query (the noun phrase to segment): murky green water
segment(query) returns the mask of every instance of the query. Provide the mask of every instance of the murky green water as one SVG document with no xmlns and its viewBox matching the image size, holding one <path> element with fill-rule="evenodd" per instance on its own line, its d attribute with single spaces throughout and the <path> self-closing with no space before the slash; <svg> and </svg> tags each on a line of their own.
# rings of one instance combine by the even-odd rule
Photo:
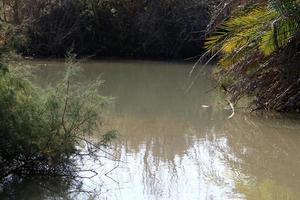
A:
<svg viewBox="0 0 300 200">
<path fill-rule="evenodd" d="M 279 116 L 253 116 L 238 110 L 232 119 L 227 119 L 231 113 L 222 97 L 215 92 L 208 92 L 214 87 L 214 83 L 203 75 L 199 76 L 191 89 L 187 90 L 191 82 L 188 74 L 193 64 L 160 62 L 132 61 L 94 61 L 83 64 L 82 79 L 78 80 L 91 79 L 101 74 L 105 82 L 103 89 L 103 94 L 115 97 L 117 102 L 111 109 L 107 126 L 120 132 L 121 136 L 112 145 L 108 151 L 114 154 L 101 159 L 101 164 L 92 160 L 85 160 L 85 168 L 94 168 L 100 175 L 90 179 L 83 179 L 82 189 L 93 192 L 89 194 L 96 199 L 144 200 L 217 200 L 238 199 L 261 200 L 300 200 L 300 120 Z M 72 180 L 66 180 L 34 177 L 28 180 L 16 180 L 15 184 L 5 187 L 0 196 L 4 199 L 88 199 L 87 193 L 77 194 L 71 186 Z M 44 64 L 40 73 L 44 84 L 52 81 L 62 72 L 62 63 L 51 61 L 38 61 Z M 111 161 L 116 158 L 122 162 Z"/>
</svg>

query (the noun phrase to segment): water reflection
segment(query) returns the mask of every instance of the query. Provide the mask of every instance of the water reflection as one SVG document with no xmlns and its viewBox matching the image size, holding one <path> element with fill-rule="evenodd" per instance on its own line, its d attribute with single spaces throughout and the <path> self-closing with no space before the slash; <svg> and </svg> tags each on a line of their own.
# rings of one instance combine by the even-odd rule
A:
<svg viewBox="0 0 300 200">
<path fill-rule="evenodd" d="M 93 160 L 86 160 L 85 164 L 96 169 L 101 176 L 83 180 L 82 189 L 92 188 L 103 192 L 95 199 L 124 199 L 128 200 L 157 199 L 183 200 L 204 199 L 222 200 L 231 199 L 254 199 L 271 200 L 300 199 L 300 151 L 299 120 L 277 116 L 256 116 L 247 114 L 240 111 L 230 120 L 226 119 L 230 114 L 218 94 L 207 91 L 214 87 L 213 82 L 202 75 L 190 90 L 186 91 L 187 86 L 190 82 L 188 75 L 191 64 L 180 63 L 152 62 L 137 62 L 129 61 L 115 62 L 103 61 L 85 63 L 82 74 L 91 79 L 101 73 L 106 81 L 103 90 L 104 94 L 116 97 L 116 103 L 109 114 L 106 129 L 116 129 L 121 133 L 121 137 L 108 149 L 120 162 L 108 160 L 103 161 L 104 166 L 96 164 Z M 44 83 L 53 81 L 57 75 L 53 76 L 61 71 L 60 63 L 48 62 L 48 66 L 41 71 Z M 6 190 L 15 193 L 29 191 L 32 187 L 20 189 L 17 184 Z M 88 199 L 88 196 L 82 195 L 76 199 Z M 67 192 L 71 190 L 67 187 L 60 187 Z M 208 104 L 207 108 L 201 107 Z"/>
<path fill-rule="evenodd" d="M 120 142 L 115 144 L 117 152 L 121 152 L 119 157 L 127 162 L 111 175 L 124 187 L 120 192 L 122 193 L 115 199 L 148 199 L 297 199 L 300 195 L 298 190 L 300 177 L 299 168 L 299 152 L 296 145 L 300 143 L 300 138 L 295 129 L 299 124 L 290 121 L 286 128 L 270 127 L 274 124 L 282 126 L 285 121 L 242 115 L 236 115 L 234 119 L 229 121 L 225 117 L 222 126 L 214 126 L 212 122 L 200 127 L 178 121 L 145 121 L 134 119 L 130 122 L 126 119 L 119 119 L 114 123 L 124 134 Z M 131 195 L 140 192 L 136 197 Z"/>
<path fill-rule="evenodd" d="M 238 123 L 242 121 L 237 118 L 230 123 L 226 123 L 225 130 L 227 135 L 232 138 L 230 145 L 231 151 L 239 160 L 239 162 L 232 162 L 237 169 L 247 177 L 239 181 L 239 187 L 243 183 L 242 188 L 248 188 L 249 193 L 256 193 L 257 196 L 250 195 L 246 193 L 247 199 L 298 199 L 300 195 L 298 188 L 300 184 L 300 173 L 299 169 L 300 165 L 299 143 L 300 145 L 299 125 L 299 121 L 295 120 L 279 119 L 273 118 L 265 119 L 261 117 L 240 116 L 244 123 Z"/>
<path fill-rule="evenodd" d="M 0 199 L 7 200 L 28 200 L 33 200 L 54 199 L 71 199 L 79 194 L 80 188 L 75 188 L 75 183 L 71 180 L 66 178 L 58 177 L 40 177 L 28 177 L 26 178 L 14 177 L 8 182 L 2 184 L 1 186 Z"/>
</svg>

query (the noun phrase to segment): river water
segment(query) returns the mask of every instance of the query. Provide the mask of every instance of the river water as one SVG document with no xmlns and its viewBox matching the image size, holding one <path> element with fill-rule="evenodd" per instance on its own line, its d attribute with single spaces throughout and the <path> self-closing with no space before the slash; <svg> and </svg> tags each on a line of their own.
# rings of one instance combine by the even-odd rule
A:
<svg viewBox="0 0 300 200">
<path fill-rule="evenodd" d="M 118 131 L 120 135 L 106 151 L 111 152 L 101 159 L 101 163 L 91 160 L 84 160 L 84 167 L 96 170 L 99 175 L 90 179 L 83 179 L 81 187 L 90 193 L 76 193 L 68 181 L 54 180 L 48 178 L 24 180 L 19 180 L 6 188 L 0 193 L 0 198 L 7 199 L 12 196 L 16 199 L 88 199 L 137 200 L 221 200 L 238 199 L 261 200 L 300 200 L 300 120 L 295 116 L 281 116 L 277 114 L 248 114 L 241 109 L 237 109 L 233 118 L 229 119 L 231 111 L 221 94 L 214 90 L 215 84 L 208 76 L 210 70 L 205 70 L 195 79 L 188 76 L 193 64 L 187 63 L 144 61 L 130 61 L 91 61 L 82 63 L 82 79 L 78 80 L 92 79 L 100 75 L 105 82 L 102 90 L 102 94 L 114 97 L 115 101 L 108 114 L 107 127 Z M 46 84 L 54 80 L 56 76 L 63 71 L 63 63 L 56 61 L 35 61 L 42 65 L 39 75 Z"/>
</svg>

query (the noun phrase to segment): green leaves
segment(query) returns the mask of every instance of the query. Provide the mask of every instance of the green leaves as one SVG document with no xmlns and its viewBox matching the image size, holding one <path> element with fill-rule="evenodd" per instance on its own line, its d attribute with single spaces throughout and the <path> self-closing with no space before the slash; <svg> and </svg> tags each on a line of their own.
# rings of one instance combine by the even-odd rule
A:
<svg viewBox="0 0 300 200">
<path fill-rule="evenodd" d="M 104 109 L 105 105 L 110 104 L 110 99 L 100 95 L 98 90 L 102 83 L 101 79 L 93 82 L 81 84 L 75 81 L 74 78 L 78 70 L 73 68 L 76 63 L 70 62 L 65 76 L 60 83 L 46 90 L 35 86 L 27 77 L 28 73 L 24 74 L 24 66 L 12 67 L 8 73 L 0 74 L 0 160 L 0 178 L 8 171 L 22 165 L 27 162 L 31 162 L 30 170 L 53 170 L 57 167 L 59 168 L 72 160 L 72 158 L 78 154 L 78 145 L 86 142 L 86 136 L 99 130 L 102 122 Z M 111 132 L 103 136 L 104 140 L 99 145 L 104 145 L 116 136 Z M 93 144 L 99 148 L 97 143 L 90 142 L 89 145 Z M 30 173 L 34 171 L 26 171 L 26 173 Z M 93 156 L 93 150 L 90 155 Z"/>
<path fill-rule="evenodd" d="M 269 5 L 279 13 L 285 17 L 297 19 L 299 20 L 300 16 L 300 4 L 299 0 L 269 0 Z"/>
<path fill-rule="evenodd" d="M 291 19 L 279 18 L 278 21 L 274 21 L 273 26 L 270 30 L 265 32 L 262 36 L 260 44 L 260 49 L 263 53 L 264 55 L 268 56 L 280 49 L 286 46 L 296 34 L 299 28 L 299 23 L 293 19 Z"/>
<path fill-rule="evenodd" d="M 226 56 L 223 57 L 228 57 L 231 59 L 239 57 L 238 61 L 247 57 L 250 52 L 257 52 L 253 50 L 258 50 L 266 57 L 271 55 L 281 48 L 287 45 L 297 32 L 299 28 L 299 22 L 292 18 L 287 18 L 283 16 L 276 10 L 270 7 L 259 7 L 254 9 L 249 12 L 242 15 L 234 16 L 220 26 L 215 33 L 206 40 L 205 47 L 212 52 L 216 52 L 218 50 Z"/>
<path fill-rule="evenodd" d="M 261 109 L 270 109 L 282 110 L 291 108 L 297 110 L 300 105 L 299 98 L 299 91 L 295 85 L 298 84 L 299 75 L 299 49 L 300 27 L 300 0 L 270 0 L 268 2 L 263 2 L 256 0 L 255 4 L 247 3 L 245 7 L 240 7 L 235 10 L 231 11 L 231 17 L 222 23 L 216 31 L 207 39 L 205 44 L 208 51 L 215 54 L 218 53 L 221 58 L 219 62 L 220 69 L 217 76 L 221 82 L 224 78 L 230 78 L 233 80 L 226 90 L 232 95 L 233 101 L 237 101 L 244 96 L 255 96 L 254 104 Z M 286 79 L 281 78 L 288 76 Z"/>
</svg>

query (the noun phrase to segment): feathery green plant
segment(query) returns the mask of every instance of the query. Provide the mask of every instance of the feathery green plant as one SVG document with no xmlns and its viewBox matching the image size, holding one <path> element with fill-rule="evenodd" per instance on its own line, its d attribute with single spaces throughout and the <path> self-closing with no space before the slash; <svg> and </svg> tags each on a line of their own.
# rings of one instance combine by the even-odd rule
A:
<svg viewBox="0 0 300 200">
<path fill-rule="evenodd" d="M 73 159 L 81 155 L 78 147 L 84 144 L 88 145 L 89 156 L 94 156 L 94 150 L 104 145 L 116 136 L 116 133 L 112 131 L 103 135 L 103 139 L 98 143 L 88 142 L 87 136 L 98 131 L 102 123 L 104 107 L 110 102 L 110 98 L 104 97 L 100 95 L 98 90 L 103 81 L 98 80 L 88 84 L 80 84 L 75 82 L 73 78 L 77 71 L 74 67 L 75 63 L 69 62 L 69 66 L 62 81 L 55 86 L 47 89 L 42 89 L 34 85 L 28 77 L 32 74 L 22 66 L 9 68 L 9 72 L 0 74 L 0 165 L 0 179 L 12 174 L 24 175 L 33 173 L 36 174 L 57 174 L 67 175 L 72 172 L 71 168 L 77 168 L 72 163 Z"/>
</svg>

